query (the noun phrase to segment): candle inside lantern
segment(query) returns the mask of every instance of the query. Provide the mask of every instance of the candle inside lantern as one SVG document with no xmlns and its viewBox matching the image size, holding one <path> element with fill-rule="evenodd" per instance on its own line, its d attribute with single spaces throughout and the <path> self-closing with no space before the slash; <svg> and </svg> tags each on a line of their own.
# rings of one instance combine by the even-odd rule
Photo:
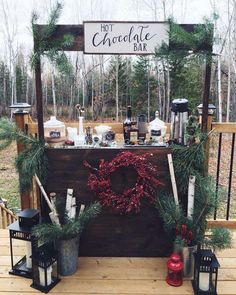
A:
<svg viewBox="0 0 236 295">
<path fill-rule="evenodd" d="M 209 275 L 210 277 L 209 273 L 205 273 L 201 272 L 199 274 L 199 289 L 201 289 L 203 291 L 208 291 L 209 289 L 209 277 L 210 279 Z"/>
<path fill-rule="evenodd" d="M 32 261 L 31 254 L 32 256 L 31 242 L 28 242 L 27 240 L 26 245 L 26 267 L 28 268 L 32 268 Z"/>
<path fill-rule="evenodd" d="M 45 269 L 41 267 L 38 267 L 39 273 L 39 277 L 40 285 L 42 286 L 46 286 L 45 275 Z M 52 281 L 52 266 L 49 266 L 46 270 L 47 282 L 47 286 L 51 285 Z"/>
</svg>

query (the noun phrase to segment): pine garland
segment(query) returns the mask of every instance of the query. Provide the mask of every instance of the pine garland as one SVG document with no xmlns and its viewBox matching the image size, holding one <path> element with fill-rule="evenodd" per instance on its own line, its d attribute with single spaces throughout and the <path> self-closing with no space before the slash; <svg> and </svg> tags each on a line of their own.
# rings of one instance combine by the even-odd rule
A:
<svg viewBox="0 0 236 295">
<path fill-rule="evenodd" d="M 219 205 L 223 195 L 223 192 L 219 190 L 219 197 L 216 201 L 215 192 L 216 184 L 214 179 L 210 176 L 203 176 L 204 158 L 205 158 L 204 145 L 209 136 L 201 133 L 199 142 L 189 147 L 177 146 L 173 146 L 173 159 L 178 190 L 180 195 L 186 195 L 188 188 L 188 182 L 190 175 L 196 175 L 194 203 L 194 211 L 192 219 L 188 218 L 182 204 L 177 206 L 174 201 L 173 195 L 166 196 L 164 193 L 156 198 L 156 208 L 158 209 L 160 217 L 163 219 L 165 231 L 171 236 L 173 241 L 176 240 L 180 245 L 180 239 L 185 246 L 190 246 L 194 244 L 198 244 L 210 246 L 216 249 L 223 249 L 232 245 L 232 236 L 229 230 L 223 229 L 211 230 L 211 234 L 206 237 L 207 223 L 207 218 L 211 216 Z M 187 240 L 184 242 L 177 230 L 184 226 L 187 232 L 191 233 L 192 237 L 191 240 Z"/>
<path fill-rule="evenodd" d="M 72 69 L 72 66 L 65 53 L 64 49 L 72 45 L 74 41 L 74 37 L 70 34 L 64 34 L 62 38 L 58 40 L 53 40 L 53 35 L 56 29 L 56 24 L 59 18 L 63 7 L 60 2 L 56 2 L 55 6 L 52 10 L 49 17 L 48 24 L 44 26 L 43 30 L 38 31 L 37 22 L 39 18 L 36 12 L 33 12 L 31 22 L 34 39 L 35 45 L 35 49 L 30 58 L 31 68 L 35 69 L 37 64 L 38 64 L 41 56 L 46 56 L 53 63 L 55 63 L 61 73 L 70 73 Z"/>
<path fill-rule="evenodd" d="M 53 242 L 57 240 L 67 240 L 75 237 L 80 235 L 85 227 L 91 219 L 95 218 L 101 211 L 101 206 L 97 201 L 86 208 L 81 215 L 77 216 L 73 219 L 69 219 L 66 212 L 62 213 L 66 216 L 59 215 L 60 220 L 65 220 L 61 227 L 58 224 L 44 223 L 38 225 L 33 228 L 33 234 L 42 242 Z"/>
<path fill-rule="evenodd" d="M 20 131 L 13 122 L 4 118 L 0 120 L 0 150 L 5 148 L 11 144 L 15 140 L 25 146 L 25 148 L 16 158 L 15 164 L 20 176 L 20 191 L 25 192 L 30 190 L 32 186 L 32 179 L 36 173 L 43 185 L 46 181 L 48 168 L 48 160 L 45 151 L 46 147 L 45 142 L 37 139 Z"/>
<path fill-rule="evenodd" d="M 189 176 L 194 174 L 197 178 L 204 174 L 203 173 L 205 156 L 204 145 L 208 139 L 209 135 L 205 134 L 200 135 L 199 143 L 193 145 L 189 147 L 185 147 L 178 145 L 172 145 L 173 151 L 173 159 L 178 190 L 183 194 L 187 192 L 188 188 L 188 184 Z"/>
<path fill-rule="evenodd" d="M 184 57 L 189 56 L 189 50 L 196 56 L 202 56 L 202 47 L 209 44 L 213 44 L 213 26 L 211 22 L 207 19 L 205 19 L 205 23 L 196 25 L 193 32 L 188 32 L 180 25 L 175 22 L 174 19 L 170 18 L 169 23 L 170 28 L 169 31 L 169 43 L 173 45 L 174 49 L 164 43 L 155 53 L 156 56 L 174 55 L 178 54 L 180 56 Z"/>
</svg>

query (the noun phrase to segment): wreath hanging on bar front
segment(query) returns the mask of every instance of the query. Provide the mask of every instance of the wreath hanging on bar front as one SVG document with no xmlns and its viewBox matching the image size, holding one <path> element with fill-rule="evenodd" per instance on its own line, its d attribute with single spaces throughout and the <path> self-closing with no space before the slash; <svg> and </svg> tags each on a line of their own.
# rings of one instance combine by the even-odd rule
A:
<svg viewBox="0 0 236 295">
<path fill-rule="evenodd" d="M 111 208 L 121 214 L 127 214 L 133 212 L 139 213 L 141 209 L 141 202 L 145 197 L 150 203 L 154 203 L 156 194 L 156 188 L 164 184 L 158 179 L 158 175 L 156 167 L 148 161 L 148 158 L 153 155 L 149 153 L 142 155 L 135 154 L 128 151 L 125 151 L 118 154 L 112 161 L 108 162 L 103 159 L 100 160 L 99 167 L 98 169 L 93 167 L 86 161 L 84 163 L 85 167 L 89 169 L 90 172 L 88 178 L 88 185 L 93 192 L 99 197 L 101 204 L 105 207 Z M 137 175 L 136 183 L 133 187 L 125 189 L 121 194 L 116 193 L 112 188 L 111 178 L 111 174 L 121 168 L 132 168 L 136 171 Z"/>
</svg>

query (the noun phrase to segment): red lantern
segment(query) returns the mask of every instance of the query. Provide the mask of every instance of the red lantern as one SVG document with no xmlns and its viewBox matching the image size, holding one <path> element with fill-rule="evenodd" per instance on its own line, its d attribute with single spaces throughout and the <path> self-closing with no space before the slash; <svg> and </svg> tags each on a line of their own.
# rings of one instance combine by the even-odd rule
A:
<svg viewBox="0 0 236 295">
<path fill-rule="evenodd" d="M 177 286 L 181 286 L 183 282 L 182 278 L 182 274 L 183 268 L 184 266 L 180 256 L 178 254 L 174 253 L 173 253 L 170 258 L 167 262 L 168 272 L 166 279 L 166 281 L 169 285 L 177 287 Z"/>
</svg>

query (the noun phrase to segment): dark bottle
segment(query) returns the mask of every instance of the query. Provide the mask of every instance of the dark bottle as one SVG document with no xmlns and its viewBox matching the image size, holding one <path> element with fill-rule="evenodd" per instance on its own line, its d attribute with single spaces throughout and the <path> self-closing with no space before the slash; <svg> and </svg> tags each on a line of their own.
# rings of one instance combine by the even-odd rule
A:
<svg viewBox="0 0 236 295">
<path fill-rule="evenodd" d="M 132 116 L 131 107 L 132 106 L 128 106 L 127 109 L 127 115 L 125 121 L 123 122 L 123 126 L 124 140 L 125 144 L 130 144 L 130 133 L 132 125 L 131 116 Z"/>
<path fill-rule="evenodd" d="M 92 130 L 90 126 L 89 126 L 85 128 L 86 132 L 85 140 L 87 145 L 92 145 L 93 141 L 92 136 Z"/>
<path fill-rule="evenodd" d="M 147 118 L 145 114 L 142 114 L 138 116 L 138 140 L 140 143 L 144 143 L 146 138 L 146 133 L 148 133 L 147 124 Z"/>
</svg>

